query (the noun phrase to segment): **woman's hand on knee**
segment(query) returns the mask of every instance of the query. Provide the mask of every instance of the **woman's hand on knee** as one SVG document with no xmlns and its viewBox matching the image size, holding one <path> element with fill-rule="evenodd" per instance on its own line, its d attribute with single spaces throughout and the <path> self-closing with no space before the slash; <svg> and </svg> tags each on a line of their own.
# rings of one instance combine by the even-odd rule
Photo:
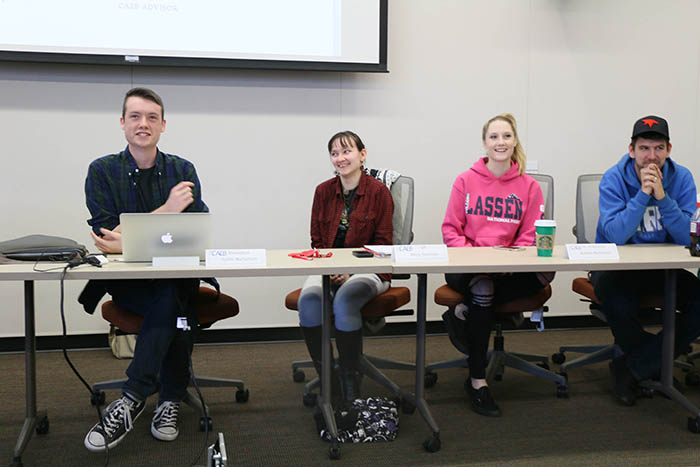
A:
<svg viewBox="0 0 700 467">
<path fill-rule="evenodd" d="M 333 284 L 339 286 L 343 284 L 349 279 L 350 275 L 346 274 L 338 274 L 336 275 L 330 275 L 330 279 Z"/>
</svg>

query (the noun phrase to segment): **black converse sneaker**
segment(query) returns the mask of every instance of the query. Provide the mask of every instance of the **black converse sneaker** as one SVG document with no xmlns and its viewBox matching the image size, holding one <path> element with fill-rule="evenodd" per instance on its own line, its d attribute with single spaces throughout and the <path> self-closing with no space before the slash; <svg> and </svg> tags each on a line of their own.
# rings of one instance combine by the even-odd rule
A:
<svg viewBox="0 0 700 467">
<path fill-rule="evenodd" d="M 171 401 L 163 401 L 155 410 L 151 426 L 151 434 L 157 439 L 164 441 L 172 441 L 176 439 L 179 433 L 177 422 L 179 411 L 179 403 Z"/>
<path fill-rule="evenodd" d="M 107 406 L 102 415 L 102 423 L 97 423 L 87 434 L 84 440 L 84 444 L 87 449 L 92 452 L 101 452 L 105 451 L 105 444 L 111 449 L 116 446 L 126 435 L 133 428 L 133 424 L 145 407 L 145 402 L 136 400 L 125 394 L 121 398 L 114 401 Z"/>
</svg>

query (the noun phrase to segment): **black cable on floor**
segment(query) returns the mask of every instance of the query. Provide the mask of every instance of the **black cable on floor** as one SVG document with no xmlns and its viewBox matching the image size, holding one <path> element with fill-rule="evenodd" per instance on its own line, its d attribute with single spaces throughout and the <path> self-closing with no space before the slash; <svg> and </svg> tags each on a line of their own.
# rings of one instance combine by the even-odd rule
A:
<svg viewBox="0 0 700 467">
<path fill-rule="evenodd" d="M 67 330 L 64 307 L 64 282 L 68 269 L 84 263 L 76 263 L 72 261 L 67 264 L 63 268 L 60 279 L 60 312 L 62 327 L 62 338 L 61 343 L 63 356 L 69 366 L 78 378 L 89 391 L 92 399 L 95 403 L 96 410 L 98 415 L 99 423 L 102 428 L 103 433 L 105 433 L 104 420 L 101 410 L 100 399 L 97 394 L 80 374 L 69 358 L 66 347 L 67 335 Z M 105 467 L 109 465 L 109 449 L 106 437 L 105 440 Z"/>
</svg>

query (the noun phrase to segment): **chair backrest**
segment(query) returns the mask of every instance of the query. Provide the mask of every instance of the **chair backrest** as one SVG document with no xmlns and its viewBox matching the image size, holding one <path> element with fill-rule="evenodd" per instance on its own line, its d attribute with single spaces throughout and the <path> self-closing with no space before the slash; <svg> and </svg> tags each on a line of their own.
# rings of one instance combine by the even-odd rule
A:
<svg viewBox="0 0 700 467">
<path fill-rule="evenodd" d="M 544 219 L 553 219 L 554 211 L 554 182 L 552 176 L 544 174 L 534 173 L 536 174 L 530 174 L 540 185 L 543 194 L 545 210 L 544 211 Z"/>
<path fill-rule="evenodd" d="M 392 185 L 390 191 L 394 202 L 393 227 L 393 243 L 400 245 L 410 244 L 413 239 L 413 234 L 412 230 L 414 206 L 414 180 L 410 177 L 401 175 Z"/>
<path fill-rule="evenodd" d="M 603 174 L 586 174 L 578 176 L 576 199 L 576 224 L 573 231 L 578 243 L 595 243 L 596 232 L 599 216 L 599 184 Z"/>
</svg>

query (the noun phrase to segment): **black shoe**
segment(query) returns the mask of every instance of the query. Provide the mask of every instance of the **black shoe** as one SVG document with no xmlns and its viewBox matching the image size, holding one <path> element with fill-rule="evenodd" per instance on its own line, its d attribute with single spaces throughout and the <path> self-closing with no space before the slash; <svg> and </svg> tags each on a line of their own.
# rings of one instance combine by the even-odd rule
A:
<svg viewBox="0 0 700 467">
<path fill-rule="evenodd" d="M 495 402 L 491 394 L 488 386 L 484 386 L 477 390 L 472 387 L 470 382 L 469 385 L 469 397 L 470 395 L 472 409 L 477 413 L 481 415 L 493 417 L 500 417 L 502 414 L 501 410 Z"/>
<path fill-rule="evenodd" d="M 452 309 L 449 309 L 442 314 L 442 318 L 449 338 L 453 346 L 466 355 L 468 355 L 467 342 L 464 330 L 465 322 L 456 317 Z"/>
<path fill-rule="evenodd" d="M 636 380 L 627 366 L 625 357 L 621 356 L 612 360 L 609 364 L 609 368 L 613 379 L 614 393 L 617 400 L 622 404 L 626 406 L 633 406 L 636 402 L 636 389 L 638 385 Z"/>
<path fill-rule="evenodd" d="M 84 444 L 87 449 L 92 452 L 104 452 L 107 446 L 110 450 L 120 443 L 127 434 L 133 428 L 133 424 L 145 407 L 145 402 L 136 400 L 125 393 L 121 398 L 114 401 L 107 406 L 102 415 L 102 422 L 96 424 L 87 434 L 84 440 Z"/>
</svg>

